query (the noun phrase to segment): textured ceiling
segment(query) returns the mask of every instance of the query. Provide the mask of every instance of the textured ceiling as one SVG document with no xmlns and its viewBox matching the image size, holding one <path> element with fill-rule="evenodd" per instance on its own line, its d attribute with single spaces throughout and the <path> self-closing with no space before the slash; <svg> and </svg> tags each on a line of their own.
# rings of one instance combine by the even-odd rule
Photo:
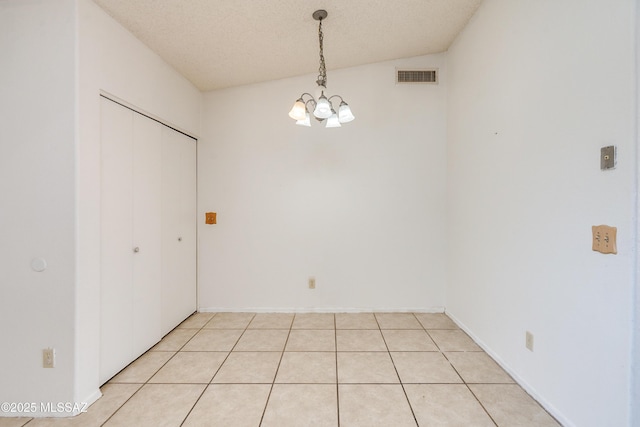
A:
<svg viewBox="0 0 640 427">
<path fill-rule="evenodd" d="M 328 70 L 445 51 L 479 6 L 480 0 L 171 0 L 94 0 L 97 4 L 200 89 L 204 91 L 312 73 L 318 70 L 318 24 L 311 16 L 316 9 L 326 9 L 329 15 L 323 23 L 325 57 Z"/>
</svg>

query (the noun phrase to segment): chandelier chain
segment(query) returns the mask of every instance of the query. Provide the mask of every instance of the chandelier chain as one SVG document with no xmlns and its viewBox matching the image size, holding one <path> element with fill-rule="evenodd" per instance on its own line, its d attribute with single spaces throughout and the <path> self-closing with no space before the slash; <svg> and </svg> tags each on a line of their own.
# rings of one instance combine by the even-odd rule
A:
<svg viewBox="0 0 640 427">
<path fill-rule="evenodd" d="M 349 106 L 340 95 L 336 94 L 331 96 L 325 93 L 327 85 L 327 72 L 324 54 L 324 36 L 322 27 L 323 21 L 328 15 L 326 10 L 320 9 L 311 14 L 314 20 L 319 21 L 318 28 L 319 56 L 319 61 L 318 76 L 316 82 L 318 86 L 316 89 L 315 95 L 305 92 L 297 99 L 289 113 L 289 117 L 295 120 L 297 125 L 305 126 L 307 127 L 311 126 L 310 118 L 312 117 L 321 122 L 326 121 L 326 127 L 331 128 L 340 127 L 344 123 L 352 122 L 355 118 Z M 333 107 L 336 102 L 337 108 Z"/>
<path fill-rule="evenodd" d="M 315 82 L 320 86 L 324 86 L 326 89 L 327 83 L 326 66 L 323 51 L 323 40 L 322 23 L 322 19 L 319 19 L 319 32 L 318 30 L 319 38 L 319 52 L 320 60 L 318 80 Z"/>
</svg>

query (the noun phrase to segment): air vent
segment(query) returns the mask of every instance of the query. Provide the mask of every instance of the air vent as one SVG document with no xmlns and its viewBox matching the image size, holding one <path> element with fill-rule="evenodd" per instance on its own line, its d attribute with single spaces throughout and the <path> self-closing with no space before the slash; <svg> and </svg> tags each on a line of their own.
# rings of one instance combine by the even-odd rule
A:
<svg viewBox="0 0 640 427">
<path fill-rule="evenodd" d="M 397 70 L 396 79 L 396 83 L 423 83 L 438 84 L 437 69 L 413 69 L 411 70 Z"/>
</svg>

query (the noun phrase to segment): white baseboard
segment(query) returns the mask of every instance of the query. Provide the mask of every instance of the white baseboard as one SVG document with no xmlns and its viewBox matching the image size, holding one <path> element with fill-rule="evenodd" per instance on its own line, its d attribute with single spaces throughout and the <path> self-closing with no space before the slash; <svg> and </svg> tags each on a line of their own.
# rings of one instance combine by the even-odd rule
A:
<svg viewBox="0 0 640 427">
<path fill-rule="evenodd" d="M 102 395 L 101 391 L 98 387 L 94 392 L 89 395 L 83 402 L 87 403 L 89 406 L 96 402 L 98 399 L 102 397 Z"/>
<path fill-rule="evenodd" d="M 262 307 L 245 307 L 241 308 L 217 307 L 200 307 L 197 312 L 239 312 L 262 313 L 368 313 L 429 313 L 444 313 L 445 307 L 417 308 L 388 308 L 383 307 L 373 308 L 359 308 L 343 307 L 337 308 L 333 307 L 301 308 L 294 308 L 272 307 L 268 308 Z"/>
</svg>

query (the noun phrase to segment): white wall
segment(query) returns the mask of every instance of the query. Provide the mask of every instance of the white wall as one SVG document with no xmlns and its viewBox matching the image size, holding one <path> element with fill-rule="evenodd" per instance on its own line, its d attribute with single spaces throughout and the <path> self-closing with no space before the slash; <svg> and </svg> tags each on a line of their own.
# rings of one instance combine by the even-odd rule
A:
<svg viewBox="0 0 640 427">
<path fill-rule="evenodd" d="M 78 128 L 79 142 L 77 155 L 78 159 L 78 274 L 76 330 L 76 348 L 78 355 L 76 370 L 76 399 L 80 401 L 97 390 L 99 358 L 100 229 L 100 91 L 116 96 L 141 111 L 194 136 L 198 135 L 202 95 L 196 88 L 90 0 L 77 0 L 78 16 Z"/>
<path fill-rule="evenodd" d="M 73 0 L 60 0 L 55 2 L 8 0 L 0 2 L 0 52 L 2 56 L 0 101 L 0 252 L 0 333 L 2 340 L 0 355 L 0 402 L 52 402 L 73 400 L 74 338 L 75 229 L 74 156 L 75 137 L 74 86 L 75 79 L 74 40 L 75 17 Z M 55 369 L 42 369 L 42 348 L 55 347 L 57 351 L 57 365 Z M 34 272 L 30 266 L 32 258 L 43 257 L 49 266 L 42 273 Z M 12 413 L 0 413 L 4 417 Z"/>
<path fill-rule="evenodd" d="M 2 237 L 0 248 L 0 328 L 3 344 L 0 361 L 0 402 L 91 402 L 100 396 L 98 388 L 99 345 L 100 223 L 100 91 L 106 91 L 174 126 L 195 135 L 199 132 L 201 93 L 89 0 L 5 0 L 0 3 L 0 50 L 2 54 L 0 116 L 4 118 L 0 127 L 0 233 Z M 56 348 L 57 362 L 55 369 L 42 369 L 42 348 Z M 31 270 L 30 263 L 35 256 L 45 258 L 49 267 L 39 274 Z M 17 413 L 1 413 L 0 416 L 13 416 Z"/>
<path fill-rule="evenodd" d="M 635 111 L 635 2 L 631 0 L 606 1 L 536 1 L 486 0 L 449 52 L 448 156 L 449 236 L 447 310 L 566 425 L 585 426 L 629 426 L 632 290 L 634 285 L 635 175 L 636 170 Z M 603 255 L 591 251 L 591 225 L 606 224 L 618 227 L 618 255 Z M 599 150 L 606 145 L 618 146 L 618 167 L 605 173 L 599 170 Z M 525 349 L 525 330 L 535 334 L 534 353 Z"/>
<path fill-rule="evenodd" d="M 328 93 L 344 95 L 357 119 L 339 129 L 328 129 L 314 121 L 311 128 L 296 126 L 287 113 L 300 93 L 314 90 L 316 75 L 312 75 L 205 93 L 198 157 L 198 186 L 200 215 L 209 210 L 218 212 L 218 225 L 199 224 L 199 308 L 206 310 L 292 310 L 307 311 L 338 310 L 442 310 L 444 303 L 445 269 L 445 139 L 446 63 L 443 55 L 433 55 L 328 72 Z M 441 67 L 441 85 L 395 85 L 395 67 Z M 307 284 L 308 276 L 316 277 L 317 288 L 309 291 Z"/>
<path fill-rule="evenodd" d="M 636 239 L 635 243 L 636 263 L 634 313 L 632 337 L 633 341 L 632 362 L 631 415 L 632 420 L 631 425 L 636 425 L 640 424 L 640 362 L 640 320 L 640 253 L 637 252 L 640 245 L 640 228 L 638 222 L 640 215 L 640 197 L 638 197 L 638 191 L 640 188 L 640 152 L 636 147 L 636 224 L 635 235 Z M 638 107 L 640 104 L 640 30 L 640 9 L 636 4 L 635 24 L 636 26 L 636 122 L 635 134 L 637 148 L 640 143 L 640 110 Z"/>
<path fill-rule="evenodd" d="M 630 0 L 579 2 L 487 0 L 449 53 L 450 82 L 443 54 L 329 72 L 329 91 L 344 95 L 358 118 L 341 129 L 299 128 L 285 115 L 299 93 L 313 88 L 314 75 L 207 93 L 202 115 L 198 91 L 89 0 L 3 0 L 0 4 L 0 50 L 2 54 L 0 110 L 0 235 L 0 328 L 4 349 L 0 354 L 0 401 L 84 401 L 97 396 L 99 325 L 99 91 L 104 90 L 192 134 L 201 136 L 199 158 L 199 213 L 218 211 L 218 226 L 199 225 L 199 306 L 204 309 L 309 310 L 419 309 L 436 310 L 444 307 L 567 425 L 628 425 L 629 410 L 635 174 L 634 105 L 634 2 Z M 395 86 L 394 67 L 441 67 L 443 82 L 438 86 Z M 590 225 L 613 224 L 619 229 L 619 255 L 605 256 L 590 252 Z M 610 173 L 598 170 L 598 148 L 610 144 L 618 145 L 618 168 Z M 41 368 L 41 349 L 50 346 L 57 349 L 58 366 L 51 370 Z M 32 257 L 46 257 L 49 269 L 37 274 L 28 267 Z M 524 330 L 535 333 L 535 353 L 524 350 Z M 310 274 L 318 278 L 315 292 L 305 288 Z"/>
</svg>

